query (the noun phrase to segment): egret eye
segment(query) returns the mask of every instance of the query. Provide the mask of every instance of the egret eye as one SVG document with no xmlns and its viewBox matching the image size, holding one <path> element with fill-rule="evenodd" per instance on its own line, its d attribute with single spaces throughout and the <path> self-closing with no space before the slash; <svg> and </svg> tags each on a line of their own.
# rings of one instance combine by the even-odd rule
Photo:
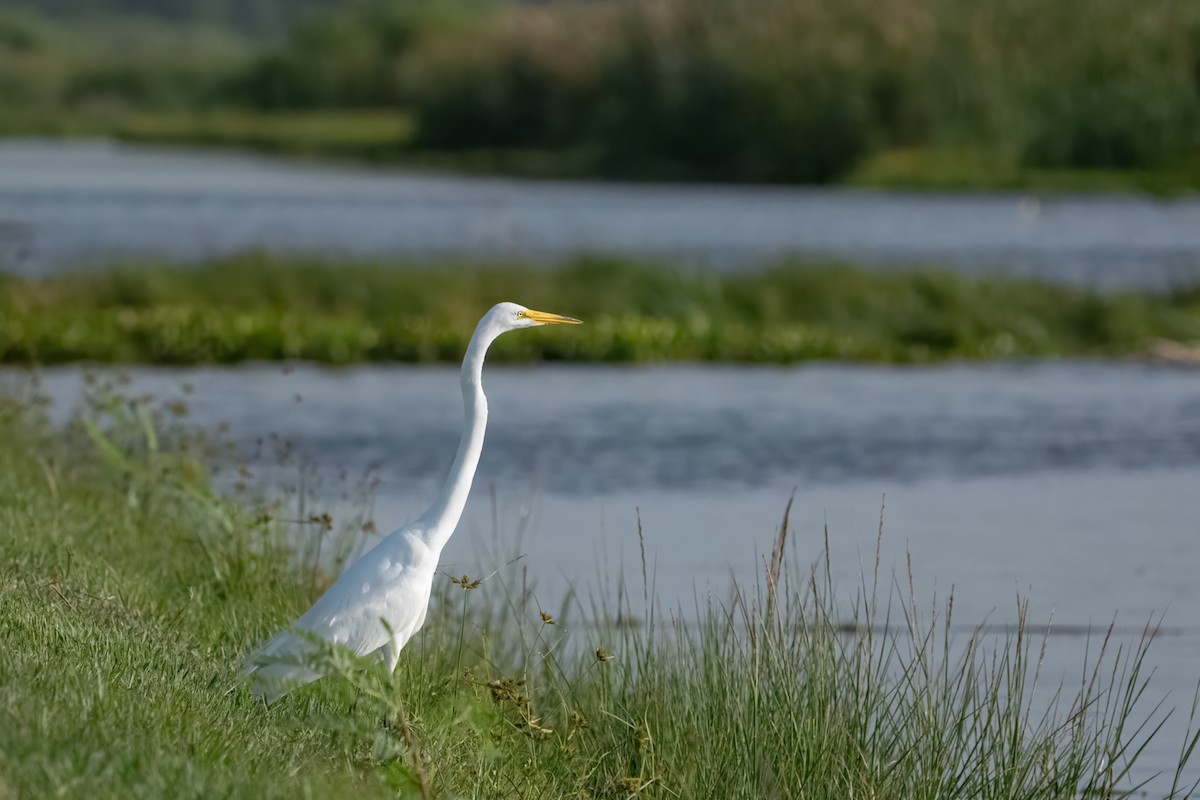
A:
<svg viewBox="0 0 1200 800">
<path fill-rule="evenodd" d="M 515 313 L 515 317 L 519 319 L 522 318 L 526 316 L 526 312 L 524 310 L 520 310 L 516 312 Z"/>
</svg>

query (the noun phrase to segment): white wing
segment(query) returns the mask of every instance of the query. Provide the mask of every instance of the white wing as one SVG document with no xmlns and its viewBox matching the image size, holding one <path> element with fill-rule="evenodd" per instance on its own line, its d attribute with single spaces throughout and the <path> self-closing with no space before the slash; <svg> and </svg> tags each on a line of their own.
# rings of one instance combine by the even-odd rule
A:
<svg viewBox="0 0 1200 800">
<path fill-rule="evenodd" d="M 420 541 L 416 530 L 408 528 L 392 533 L 345 571 L 314 604 L 290 628 L 271 639 L 248 659 L 245 673 L 254 675 L 254 692 L 272 702 L 297 686 L 321 678 L 320 672 L 299 664 L 311 649 L 309 640 L 294 631 L 306 631 L 334 644 L 344 645 L 360 656 L 373 653 L 390 644 L 396 653 L 422 625 L 428 604 L 437 557 Z"/>
</svg>

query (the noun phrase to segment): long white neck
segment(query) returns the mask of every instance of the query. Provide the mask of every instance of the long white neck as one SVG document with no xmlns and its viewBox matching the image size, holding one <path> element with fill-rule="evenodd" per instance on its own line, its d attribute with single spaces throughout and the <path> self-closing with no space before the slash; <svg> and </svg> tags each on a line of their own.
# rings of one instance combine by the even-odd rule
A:
<svg viewBox="0 0 1200 800">
<path fill-rule="evenodd" d="M 486 325 L 484 320 L 476 328 L 463 360 L 461 378 L 464 403 L 464 424 L 460 445 L 446 481 L 434 503 L 421 519 L 425 527 L 425 542 L 434 552 L 439 553 L 456 528 L 466 503 L 483 446 L 488 414 L 487 400 L 482 387 L 482 368 L 486 351 L 499 332 Z"/>
</svg>

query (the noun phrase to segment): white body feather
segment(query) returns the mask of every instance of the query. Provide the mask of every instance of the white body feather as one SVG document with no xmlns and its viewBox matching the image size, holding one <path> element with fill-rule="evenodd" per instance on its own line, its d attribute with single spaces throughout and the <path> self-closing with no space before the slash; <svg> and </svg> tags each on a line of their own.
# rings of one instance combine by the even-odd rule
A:
<svg viewBox="0 0 1200 800">
<path fill-rule="evenodd" d="M 355 562 L 289 629 L 278 634 L 259 649 L 250 659 L 247 671 L 254 674 L 254 692 L 273 702 L 294 687 L 320 678 L 322 674 L 295 662 L 303 660 L 310 647 L 310 640 L 296 631 L 303 631 L 335 644 L 344 645 L 360 656 L 377 654 L 385 658 L 393 670 L 401 649 L 424 623 L 439 555 L 426 545 L 421 530 L 411 526 L 395 531 Z"/>
</svg>

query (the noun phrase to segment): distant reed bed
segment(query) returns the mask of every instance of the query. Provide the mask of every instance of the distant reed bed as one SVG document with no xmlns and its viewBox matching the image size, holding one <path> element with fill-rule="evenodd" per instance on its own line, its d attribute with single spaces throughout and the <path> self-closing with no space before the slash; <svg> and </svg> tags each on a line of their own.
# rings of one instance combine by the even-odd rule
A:
<svg viewBox="0 0 1200 800">
<path fill-rule="evenodd" d="M 937 270 L 873 271 L 840 264 L 786 261 L 768 269 L 730 273 L 681 269 L 660 263 L 588 258 L 549 268 L 523 265 L 338 263 L 243 256 L 200 267 L 129 267 L 36 278 L 0 275 L 0 363 L 49 364 L 84 361 L 184 364 L 290 359 L 334 363 L 381 362 L 457 362 L 479 315 L 503 298 L 583 318 L 587 324 L 576 330 L 500 340 L 493 351 L 496 360 L 599 362 L 693 361 L 787 363 L 817 359 L 885 363 L 922 363 L 955 359 L 984 360 L 1069 356 L 1138 357 L 1165 341 L 1188 353 L 1200 344 L 1200 291 L 1182 288 L 1171 293 L 1099 292 L 1010 277 L 971 278 Z"/>
<path fill-rule="evenodd" d="M 869 183 L 1089 186 L 1088 181 L 1044 179 L 1037 170 L 1154 172 L 1134 187 L 1194 188 L 1200 184 L 1200 5 L 1184 0 L 626 0 L 523 3 L 480 0 L 364 0 L 316 15 L 299 15 L 281 42 L 213 30 L 148 27 L 142 22 L 63 26 L 26 13 L 0 12 L 0 131 L 109 132 L 146 139 L 253 146 L 282 151 L 399 159 L 455 168 L 655 179 L 815 182 L 855 179 Z M 307 134 L 293 136 L 290 122 L 263 115 L 308 111 Z M 354 111 L 398 115 L 390 122 L 373 122 Z M 918 154 L 879 164 L 873 160 L 885 154 Z M 331 123 L 313 123 L 311 112 L 328 113 Z M 172 115 L 163 120 L 145 117 L 147 111 Z"/>
<path fill-rule="evenodd" d="M 340 16 L 336 26 L 302 28 L 290 44 L 247 73 L 247 97 L 254 103 L 333 105 L 348 102 L 400 105 L 413 110 L 419 124 L 415 147 L 434 149 L 560 149 L 600 174 L 645 177 L 811 182 L 837 179 L 880 148 L 984 148 L 996 159 L 1029 167 L 1153 169 L 1197 154 L 1200 113 L 1200 5 L 1176 0 L 1049 0 L 617 0 L 537 4 L 436 3 L 439 13 L 407 2 L 372 6 L 358 17 Z"/>
</svg>

